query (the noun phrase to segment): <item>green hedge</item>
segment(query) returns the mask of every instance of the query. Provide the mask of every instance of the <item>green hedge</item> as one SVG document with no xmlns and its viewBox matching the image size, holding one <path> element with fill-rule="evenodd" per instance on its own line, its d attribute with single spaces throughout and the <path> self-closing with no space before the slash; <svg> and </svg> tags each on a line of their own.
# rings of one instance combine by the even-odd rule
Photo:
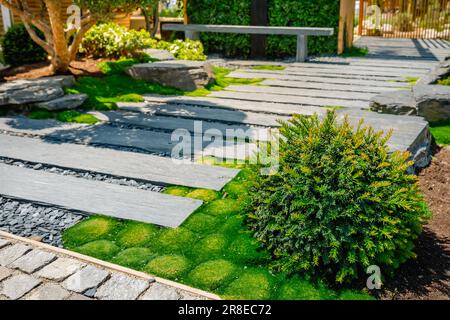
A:
<svg viewBox="0 0 450 320">
<path fill-rule="evenodd" d="M 334 36 L 328 37 L 309 37 L 309 54 L 324 54 L 337 53 L 337 38 L 339 18 L 339 0 L 269 0 L 269 25 L 274 26 L 328 27 L 334 27 L 336 31 Z M 224 24 L 249 25 L 251 14 L 251 0 L 196 0 L 188 3 L 188 14 L 192 24 Z M 202 33 L 201 38 L 207 52 L 219 52 L 229 56 L 240 56 L 247 57 L 250 53 L 251 44 L 249 36 L 245 35 Z M 274 57 L 294 56 L 296 52 L 296 37 L 290 36 L 268 36 L 268 54 Z"/>
</svg>

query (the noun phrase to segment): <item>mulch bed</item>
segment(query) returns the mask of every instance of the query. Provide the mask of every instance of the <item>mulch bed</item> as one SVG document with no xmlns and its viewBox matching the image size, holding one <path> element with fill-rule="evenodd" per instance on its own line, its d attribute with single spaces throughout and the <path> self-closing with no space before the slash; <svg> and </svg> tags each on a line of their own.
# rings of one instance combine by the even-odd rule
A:
<svg viewBox="0 0 450 320">
<path fill-rule="evenodd" d="M 396 273 L 394 279 L 387 279 L 381 297 L 385 299 L 446 300 L 450 299 L 450 175 L 450 147 L 439 150 L 429 167 L 421 171 L 419 175 L 420 187 L 433 215 L 432 219 L 427 223 L 422 234 L 418 240 L 416 249 L 417 259 L 406 262 Z"/>
<path fill-rule="evenodd" d="M 43 62 L 15 67 L 11 67 L 1 71 L 0 74 L 0 81 L 10 81 L 28 79 L 34 79 L 42 77 L 52 76 L 53 75 L 51 71 L 49 62 Z M 70 70 L 69 74 L 72 74 L 77 77 L 84 76 L 94 76 L 96 77 L 104 75 L 100 70 L 97 65 L 101 62 L 108 60 L 106 59 L 97 59 L 83 58 L 72 62 L 69 69 Z"/>
</svg>

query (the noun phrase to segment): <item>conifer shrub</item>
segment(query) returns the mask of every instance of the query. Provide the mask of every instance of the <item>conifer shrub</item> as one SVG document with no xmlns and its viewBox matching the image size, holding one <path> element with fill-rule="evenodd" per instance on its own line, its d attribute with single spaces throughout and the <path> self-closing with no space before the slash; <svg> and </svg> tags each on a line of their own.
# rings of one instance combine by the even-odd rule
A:
<svg viewBox="0 0 450 320">
<path fill-rule="evenodd" d="M 322 121 L 317 116 L 309 117 L 297 115 L 287 123 L 283 123 L 280 131 L 283 137 L 280 143 L 280 170 L 272 176 L 256 176 L 252 194 L 253 214 L 248 215 L 247 222 L 254 234 L 273 255 L 272 268 L 292 274 L 298 273 L 314 277 L 320 276 L 338 283 L 348 282 L 365 273 L 366 268 L 371 265 L 379 265 L 383 274 L 391 273 L 407 260 L 414 257 L 414 241 L 421 232 L 423 221 L 429 217 L 429 212 L 418 189 L 416 176 L 407 174 L 407 170 L 412 164 L 408 159 L 411 154 L 398 152 L 390 153 L 386 144 L 390 137 L 365 126 L 361 123 L 354 129 L 346 119 L 338 121 L 336 111 L 330 111 Z"/>
</svg>

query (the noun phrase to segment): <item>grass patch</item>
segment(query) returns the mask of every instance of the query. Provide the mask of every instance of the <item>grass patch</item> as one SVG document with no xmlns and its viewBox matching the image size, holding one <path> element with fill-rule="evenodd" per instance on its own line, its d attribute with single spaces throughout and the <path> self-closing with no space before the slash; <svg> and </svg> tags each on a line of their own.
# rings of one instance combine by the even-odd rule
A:
<svg viewBox="0 0 450 320">
<path fill-rule="evenodd" d="M 189 261 L 184 256 L 176 255 L 167 255 L 165 256 L 161 256 L 154 259 L 148 263 L 144 270 L 152 274 L 157 274 L 164 277 L 171 279 L 175 279 L 180 276 L 188 270 L 189 266 Z"/>
<path fill-rule="evenodd" d="M 122 251 L 118 254 L 111 260 L 115 263 L 126 267 L 135 269 L 139 270 L 143 268 L 148 262 L 156 256 L 149 248 L 133 247 L 135 248 L 130 248 Z"/>
<path fill-rule="evenodd" d="M 167 187 L 164 192 L 166 194 L 174 196 L 178 196 L 183 197 L 187 195 L 188 193 L 192 191 L 193 190 L 187 187 L 177 186 L 170 186 L 172 187 Z"/>
<path fill-rule="evenodd" d="M 119 247 L 114 244 L 114 242 L 106 240 L 97 240 L 99 241 L 90 242 L 80 247 L 74 249 L 74 251 L 78 252 L 82 254 L 87 255 L 94 257 L 98 259 L 107 260 L 113 257 L 120 251 Z"/>
<path fill-rule="evenodd" d="M 96 117 L 90 114 L 83 114 L 77 111 L 73 111 L 69 110 L 68 111 L 64 111 L 57 114 L 56 119 L 62 122 L 72 123 L 95 124 L 100 121 L 96 118 Z"/>
<path fill-rule="evenodd" d="M 257 264 L 267 262 L 270 260 L 270 255 L 266 251 L 262 250 L 261 246 L 257 240 L 247 234 L 244 234 L 237 237 L 231 244 L 228 249 L 228 253 L 233 259 L 245 264 Z"/>
<path fill-rule="evenodd" d="M 446 78 L 441 80 L 438 80 L 438 84 L 441 85 L 443 85 L 450 86 L 450 76 Z"/>
<path fill-rule="evenodd" d="M 117 243 L 122 246 L 128 248 L 132 247 L 151 246 L 152 242 L 156 239 L 161 230 L 158 226 L 152 225 L 131 221 L 130 220 L 117 236 Z"/>
<path fill-rule="evenodd" d="M 213 216 L 228 216 L 230 215 L 242 213 L 242 209 L 241 204 L 239 201 L 232 199 L 226 198 L 228 199 L 221 199 L 214 201 L 210 203 L 204 207 L 203 212 Z"/>
<path fill-rule="evenodd" d="M 432 134 L 435 139 L 437 144 L 442 146 L 446 146 L 450 145 L 450 119 L 447 119 L 449 120 L 430 123 L 430 129 Z"/>
<path fill-rule="evenodd" d="M 220 233 L 216 233 L 208 236 L 204 238 L 194 246 L 192 250 L 192 254 L 196 256 L 198 261 L 204 261 L 209 260 L 215 258 L 224 257 L 224 252 L 229 241 L 225 235 Z"/>
<path fill-rule="evenodd" d="M 286 69 L 286 67 L 277 65 L 258 65 L 260 66 L 255 66 L 250 69 L 255 70 L 260 70 L 277 71 L 281 71 Z"/>
<path fill-rule="evenodd" d="M 186 251 L 190 250 L 190 248 L 199 238 L 191 231 L 182 227 L 177 229 L 165 229 L 158 238 L 157 247 L 154 248 L 162 252 L 173 253 L 183 253 Z"/>
<path fill-rule="evenodd" d="M 265 300 L 270 299 L 272 289 L 273 289 L 273 277 L 268 271 L 255 269 L 245 271 L 234 280 L 224 291 L 224 296 L 229 299 L 261 300 Z M 234 295 L 239 292 L 239 295 Z"/>
<path fill-rule="evenodd" d="M 205 202 L 210 202 L 218 199 L 220 195 L 217 191 L 204 189 L 197 189 L 193 191 L 192 191 L 185 195 L 185 197 L 201 200 Z"/>
<path fill-rule="evenodd" d="M 183 226 L 192 232 L 206 234 L 216 231 L 218 227 L 221 222 L 221 220 L 212 216 L 203 213 L 199 213 L 191 216 L 187 220 Z"/>
<path fill-rule="evenodd" d="M 41 109 L 33 109 L 28 115 L 29 118 L 31 119 L 40 120 L 49 119 L 53 119 L 55 118 L 55 114 L 54 113 L 47 110 Z"/>
<path fill-rule="evenodd" d="M 65 246 L 71 249 L 92 241 L 100 239 L 100 238 L 105 239 L 114 234 L 115 230 L 118 226 L 119 222 L 115 219 L 102 216 L 93 216 L 66 230 L 63 235 L 63 240 Z"/>
<path fill-rule="evenodd" d="M 314 300 L 329 299 L 333 299 L 337 298 L 337 294 L 328 289 L 321 285 L 315 286 L 312 285 L 311 282 L 301 279 L 297 276 L 287 280 L 282 286 L 278 298 L 282 300 Z"/>
<path fill-rule="evenodd" d="M 226 260 L 214 260 L 206 262 L 201 264 L 197 267 L 190 273 L 188 277 L 195 286 L 208 290 L 212 290 L 216 289 L 228 280 L 230 280 L 237 268 L 230 262 Z"/>
<path fill-rule="evenodd" d="M 369 49 L 366 47 L 356 47 L 354 46 L 350 48 L 346 48 L 345 51 L 340 55 L 343 57 L 363 57 L 369 54 Z"/>
</svg>

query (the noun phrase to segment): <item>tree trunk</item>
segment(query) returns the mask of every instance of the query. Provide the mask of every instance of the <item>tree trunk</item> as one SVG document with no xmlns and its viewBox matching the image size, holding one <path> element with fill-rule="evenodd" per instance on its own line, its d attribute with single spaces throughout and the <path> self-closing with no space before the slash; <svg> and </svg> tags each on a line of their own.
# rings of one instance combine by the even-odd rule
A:
<svg viewBox="0 0 450 320">
<path fill-rule="evenodd" d="M 152 26 L 149 14 L 146 7 L 141 7 L 141 10 L 145 20 L 145 25 L 146 31 L 150 33 L 152 29 Z"/>
<path fill-rule="evenodd" d="M 155 37 L 159 27 L 159 2 L 157 2 L 153 7 L 153 27 L 150 33 L 151 37 Z"/>
</svg>

